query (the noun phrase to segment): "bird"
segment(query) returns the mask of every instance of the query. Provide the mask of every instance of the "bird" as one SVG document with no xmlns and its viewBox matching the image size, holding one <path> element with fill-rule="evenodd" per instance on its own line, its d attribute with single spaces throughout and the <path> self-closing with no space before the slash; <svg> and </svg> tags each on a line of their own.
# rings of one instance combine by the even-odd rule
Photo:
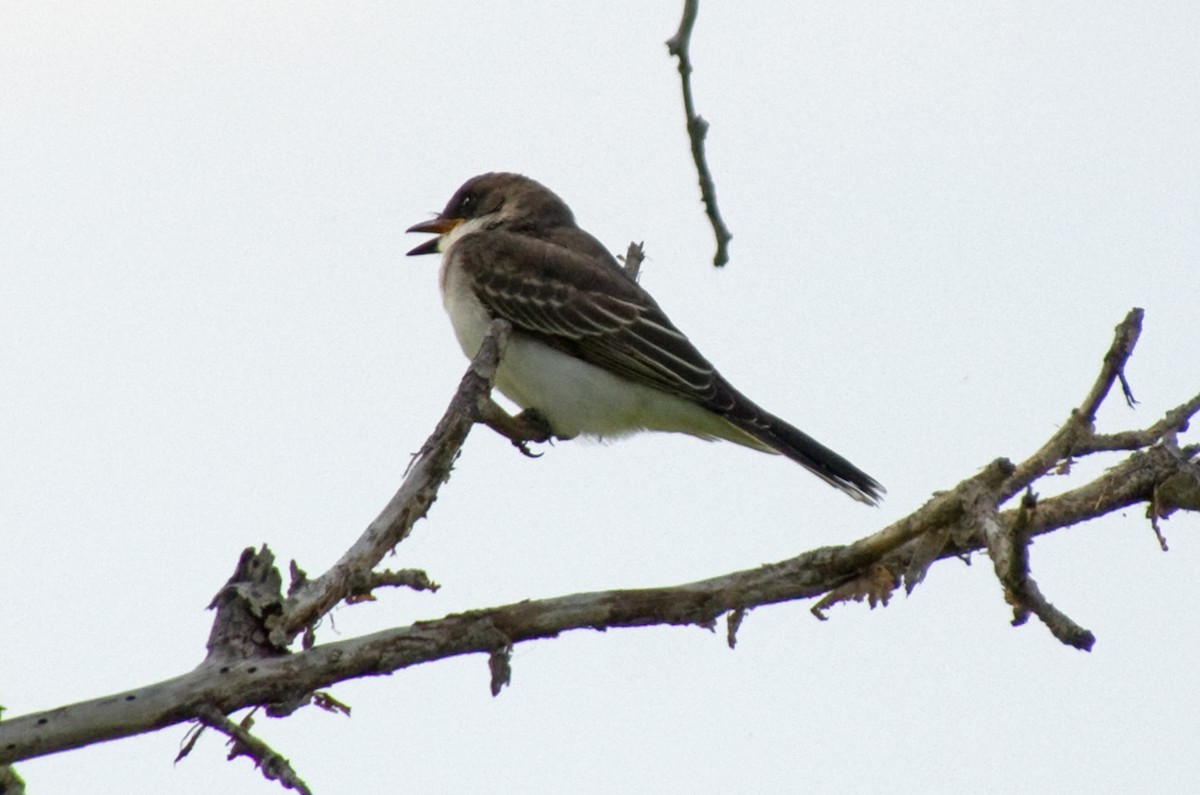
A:
<svg viewBox="0 0 1200 795">
<path fill-rule="evenodd" d="M 436 234 L 407 253 L 412 256 L 440 253 L 439 289 L 458 343 L 468 358 L 476 355 L 493 319 L 507 320 L 513 331 L 496 372 L 494 387 L 524 410 L 533 411 L 560 440 L 581 436 L 609 440 L 644 431 L 680 432 L 708 440 L 724 439 L 766 453 L 781 454 L 861 503 L 878 504 L 885 490 L 880 483 L 833 450 L 759 406 L 732 386 L 669 319 L 654 299 L 597 239 L 578 226 L 568 205 L 548 188 L 521 173 L 491 172 L 471 178 L 460 187 L 436 217 L 410 226 L 406 232 Z"/>
</svg>

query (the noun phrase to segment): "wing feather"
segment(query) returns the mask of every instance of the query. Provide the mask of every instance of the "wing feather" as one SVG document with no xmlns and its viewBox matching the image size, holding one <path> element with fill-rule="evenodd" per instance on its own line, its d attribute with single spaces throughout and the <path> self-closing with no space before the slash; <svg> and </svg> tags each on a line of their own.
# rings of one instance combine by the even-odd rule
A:
<svg viewBox="0 0 1200 795">
<path fill-rule="evenodd" d="M 586 239 L 556 240 L 492 229 L 485 235 L 469 235 L 456 242 L 453 253 L 479 299 L 495 316 L 506 319 L 523 332 L 535 335 L 550 345 L 637 383 L 647 385 L 714 409 L 731 404 L 728 385 L 717 374 L 713 366 L 670 321 L 650 295 L 634 282 L 593 237 L 576 228 L 557 233 Z"/>
</svg>

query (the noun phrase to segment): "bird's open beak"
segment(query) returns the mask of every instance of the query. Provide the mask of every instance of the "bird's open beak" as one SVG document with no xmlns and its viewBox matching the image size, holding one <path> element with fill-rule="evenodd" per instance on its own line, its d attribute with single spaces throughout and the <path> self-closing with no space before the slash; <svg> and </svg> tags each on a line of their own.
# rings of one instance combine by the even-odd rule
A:
<svg viewBox="0 0 1200 795">
<path fill-rule="evenodd" d="M 410 226 L 405 232 L 436 233 L 438 237 L 433 238 L 419 245 L 407 252 L 408 256 L 431 254 L 438 252 L 438 244 L 442 236 L 448 233 L 464 221 L 460 218 L 445 218 L 439 217 Z"/>
</svg>

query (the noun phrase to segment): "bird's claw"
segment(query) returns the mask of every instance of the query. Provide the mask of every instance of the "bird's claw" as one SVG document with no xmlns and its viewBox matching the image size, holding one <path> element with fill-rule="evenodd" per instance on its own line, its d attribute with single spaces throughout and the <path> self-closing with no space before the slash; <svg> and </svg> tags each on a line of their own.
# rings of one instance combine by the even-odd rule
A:
<svg viewBox="0 0 1200 795">
<path fill-rule="evenodd" d="M 512 443 L 525 457 L 537 459 L 543 456 L 543 453 L 538 452 L 534 452 L 530 450 L 526 441 L 513 439 Z"/>
<path fill-rule="evenodd" d="M 554 436 L 548 422 L 542 414 L 535 409 L 526 409 L 514 418 L 521 429 L 521 438 L 512 438 L 512 443 L 525 456 L 531 458 L 539 458 L 544 454 L 532 452 L 528 446 L 529 442 L 537 443 L 552 442 Z"/>
</svg>

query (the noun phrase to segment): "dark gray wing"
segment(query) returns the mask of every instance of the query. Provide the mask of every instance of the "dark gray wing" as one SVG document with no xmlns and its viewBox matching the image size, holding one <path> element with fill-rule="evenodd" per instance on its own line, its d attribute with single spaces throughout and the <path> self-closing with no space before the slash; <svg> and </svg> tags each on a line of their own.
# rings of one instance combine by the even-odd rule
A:
<svg viewBox="0 0 1200 795">
<path fill-rule="evenodd" d="M 508 320 L 518 329 L 554 347 L 625 378 L 695 402 L 722 414 L 734 404 L 732 390 L 711 364 L 671 322 L 648 293 L 627 276 L 611 255 L 592 237 L 578 228 L 564 228 L 543 239 L 498 228 L 463 238 L 455 244 L 453 253 L 478 298 L 495 316 Z"/>
</svg>

